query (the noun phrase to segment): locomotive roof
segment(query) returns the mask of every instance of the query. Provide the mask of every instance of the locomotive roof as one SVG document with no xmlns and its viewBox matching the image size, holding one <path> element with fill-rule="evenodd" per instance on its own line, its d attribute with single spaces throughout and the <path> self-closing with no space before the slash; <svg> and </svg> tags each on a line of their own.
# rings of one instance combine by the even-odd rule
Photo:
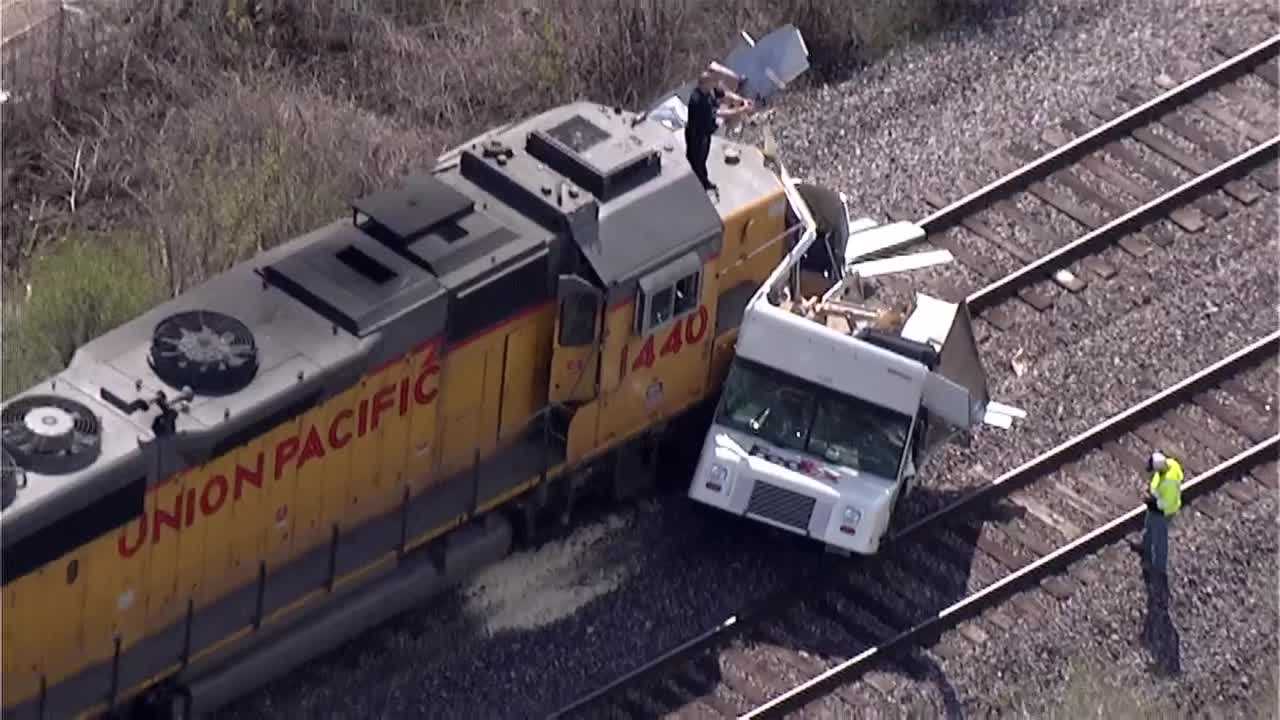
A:
<svg viewBox="0 0 1280 720">
<path fill-rule="evenodd" d="M 606 288 L 632 280 L 651 269 L 698 246 L 717 240 L 723 224 L 719 213 L 688 166 L 678 138 L 660 124 L 632 112 L 588 102 L 579 102 L 557 107 L 490 134 L 462 149 L 459 162 L 435 176 L 442 181 L 465 189 L 468 196 L 493 200 L 523 211 L 553 229 L 565 229 Z"/>
<path fill-rule="evenodd" d="M 48 419 L 47 396 L 85 410 L 98 436 L 91 463 L 55 471 L 25 468 L 29 483 L 3 512 L 4 548 L 75 515 L 145 479 L 165 476 L 243 442 L 350 385 L 362 374 L 434 337 L 461 340 L 531 304 L 552 300 L 565 251 L 577 246 L 599 281 L 610 291 L 628 292 L 642 274 L 693 250 L 706 257 L 719 251 L 722 212 L 729 213 L 780 187 L 755 149 L 741 147 L 730 168 L 718 137 L 709 165 L 725 174 L 719 201 L 714 205 L 687 166 L 680 137 L 641 115 L 584 102 L 556 108 L 491 132 L 430 172 L 408 176 L 396 187 L 353 200 L 351 214 L 244 261 L 81 346 L 65 370 L 5 403 L 7 423 L 20 415 Z M 159 409 L 123 406 L 165 392 L 171 399 L 186 382 L 168 377 L 153 355 L 165 332 L 171 347 L 200 340 L 250 360 L 240 382 L 213 393 L 200 390 L 174 420 L 177 442 L 155 451 L 153 426 Z"/>
</svg>

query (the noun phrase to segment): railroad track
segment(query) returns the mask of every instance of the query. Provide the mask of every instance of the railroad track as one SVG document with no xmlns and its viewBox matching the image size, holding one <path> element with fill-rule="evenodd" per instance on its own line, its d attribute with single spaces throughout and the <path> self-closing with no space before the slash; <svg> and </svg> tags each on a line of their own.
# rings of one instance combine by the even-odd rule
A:
<svg viewBox="0 0 1280 720">
<path fill-rule="evenodd" d="M 1018 592 L 1037 585 L 1055 600 L 1065 600 L 1082 585 L 1105 586 L 1104 579 L 1071 563 L 1141 527 L 1144 448 L 1158 446 L 1182 459 L 1188 480 L 1184 485 L 1184 503 L 1213 515 L 1227 512 L 1209 493 L 1227 483 L 1227 495 L 1246 503 L 1276 488 L 1276 459 L 1280 437 L 1274 433 L 1274 409 L 1243 380 L 1252 373 L 1275 372 L 1280 331 L 1276 331 L 1008 472 L 949 505 L 895 531 L 879 557 L 842 561 L 841 571 L 805 577 L 697 637 L 553 713 L 551 717 L 647 717 L 672 714 L 691 717 L 779 717 L 831 692 L 850 693 L 850 704 L 859 705 L 849 684 L 878 662 L 894 662 L 911 672 L 928 672 L 928 661 L 914 651 L 924 646 L 945 657 L 960 652 L 955 643 L 982 644 L 993 634 L 1035 620 L 1044 610 Z M 1116 470 L 1110 477 L 1137 478 L 1119 486 L 1081 469 L 1095 462 Z M 1191 418 L 1212 417 L 1212 432 Z M 1268 414 L 1270 423 L 1255 421 L 1258 412 Z"/>
<path fill-rule="evenodd" d="M 1158 445 L 1186 460 L 1188 501 L 1248 472 L 1275 488 L 1274 409 L 1239 380 L 1239 375 L 1269 360 L 1280 346 L 1280 332 L 1272 334 L 894 533 L 881 555 L 820 568 L 783 585 L 810 588 L 805 593 L 779 592 L 555 713 L 551 717 L 648 716 L 660 714 L 776 716 L 850 682 L 872 664 L 888 658 L 910 669 L 928 671 L 912 649 L 925 645 L 943 656 L 953 643 L 975 643 L 1035 616 L 1039 609 L 1025 596 L 988 610 L 1019 590 L 1038 583 L 1051 598 L 1061 599 L 1099 578 L 1069 563 L 1140 526 L 1142 510 L 1135 488 L 1120 490 L 1074 468 L 1093 461 L 1111 465 L 1116 477 L 1141 477 L 1144 449 Z M 1147 101 L 1132 90 L 1091 110 L 1105 122 L 1091 130 L 1078 120 L 1040 135 L 1053 149 L 1017 168 L 1009 158 L 1034 155 L 1032 145 L 996 155 L 1006 175 L 952 203 L 927 196 L 934 211 L 921 221 L 930 243 L 947 250 L 985 283 L 966 295 L 972 310 L 999 331 L 1009 328 L 1008 301 L 1015 300 L 1044 313 L 1061 293 L 1082 293 L 1094 279 L 1109 280 L 1118 270 L 1099 255 L 1110 244 L 1139 261 L 1171 242 L 1166 220 L 1194 234 L 1239 206 L 1251 205 L 1278 186 L 1274 165 L 1280 145 L 1276 118 L 1260 111 L 1276 102 L 1258 91 L 1259 84 L 1275 91 L 1280 35 L 1241 51 L 1218 46 L 1224 62 L 1180 84 L 1156 80 L 1166 91 Z M 1060 214 L 1081 230 L 1071 241 L 1062 241 L 1018 201 L 1020 196 Z M 1004 276 L 959 233 L 968 233 L 1020 264 Z M 1036 239 L 1043 256 L 994 229 L 993 212 Z M 1232 497 L 1261 491 L 1257 481 L 1227 483 Z M 1269 418 L 1271 424 L 1251 422 L 1238 408 L 1249 405 Z M 1224 433 L 1204 433 L 1192 418 L 1215 423 Z M 776 646 L 762 656 L 748 648 L 751 640 Z M 1150 153 L 1181 169 L 1176 175 L 1149 158 Z M 1215 135 L 1237 133 L 1234 150 Z M 1216 507 L 1212 498 L 1195 501 L 1200 508 Z M 960 628 L 941 643 L 942 630 Z M 964 621 L 986 610 L 981 621 Z"/>
<path fill-rule="evenodd" d="M 889 213 L 895 220 L 914 220 L 926 230 L 928 243 L 950 251 L 959 263 L 985 284 L 967 295 L 971 310 L 1001 332 L 1012 326 L 1007 301 L 1016 298 L 1040 313 L 1050 309 L 1062 293 L 1082 293 L 1094 280 L 1109 280 L 1120 271 L 1100 253 L 1106 247 L 1117 245 L 1125 257 L 1142 263 L 1173 241 L 1168 222 L 1189 233 L 1202 233 L 1210 222 L 1224 218 L 1234 207 L 1251 205 L 1280 186 L 1275 166 L 1280 140 L 1274 108 L 1280 97 L 1280 69 L 1275 60 L 1280 48 L 1280 34 L 1242 50 L 1220 43 L 1214 48 L 1224 61 L 1180 84 L 1158 77 L 1148 87 L 1132 86 L 1112 100 L 1094 104 L 1089 112 L 1102 123 L 1090 129 L 1086 120 L 1071 119 L 1041 133 L 1038 142 L 1017 144 L 987 155 L 1003 176 L 980 188 L 965 185 L 968 195 L 949 203 L 931 194 L 923 199 L 935 210 L 920 220 L 901 210 Z M 1066 241 L 1060 227 L 1072 227 L 1078 234 Z M 1017 267 L 1001 276 L 1002 268 Z"/>
</svg>

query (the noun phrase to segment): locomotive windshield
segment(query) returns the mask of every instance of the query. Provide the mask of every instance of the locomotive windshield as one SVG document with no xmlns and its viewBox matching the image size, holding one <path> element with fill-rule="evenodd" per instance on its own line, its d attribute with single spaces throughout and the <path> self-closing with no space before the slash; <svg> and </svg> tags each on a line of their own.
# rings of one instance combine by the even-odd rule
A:
<svg viewBox="0 0 1280 720">
<path fill-rule="evenodd" d="M 752 435 L 781 448 L 812 454 L 830 463 L 889 479 L 896 479 L 905 448 L 911 421 L 908 416 L 820 386 L 741 358 L 736 358 L 725 383 L 716 423 Z"/>
</svg>

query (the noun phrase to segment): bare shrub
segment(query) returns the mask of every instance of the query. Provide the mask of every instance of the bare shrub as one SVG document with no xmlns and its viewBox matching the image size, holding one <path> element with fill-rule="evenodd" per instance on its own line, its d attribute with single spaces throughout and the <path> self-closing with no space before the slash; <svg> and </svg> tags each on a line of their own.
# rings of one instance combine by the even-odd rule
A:
<svg viewBox="0 0 1280 720">
<path fill-rule="evenodd" d="M 957 0 L 544 0 L 85 0 L 95 13 L 52 48 L 36 49 L 61 58 L 48 102 L 6 103 L 2 137 L 4 179 L 0 226 L 8 288 L 29 279 L 52 300 L 5 302 L 5 391 L 67 360 L 75 346 L 136 310 L 144 298 L 181 291 L 239 260 L 340 215 L 343 202 L 485 129 L 576 98 L 637 107 L 729 49 L 741 27 L 758 34 L 790 21 L 804 31 L 819 75 L 938 18 L 935 9 Z M 47 247 L 65 237 L 77 238 L 54 258 L 37 261 Z M 139 285 L 128 279 L 139 273 L 118 264 L 144 262 L 148 279 Z M 106 247 L 135 259 L 86 260 Z M 87 277 L 60 274 L 53 263 L 62 261 Z"/>
<path fill-rule="evenodd" d="M 666 85 L 691 71 L 691 46 L 705 39 L 706 27 L 691 24 L 691 3 L 684 0 L 562 0 L 546 13 L 540 24 L 542 42 L 539 57 L 551 62 L 556 71 L 549 84 L 562 99 L 589 98 L 615 105 L 633 107 L 646 103 Z M 701 59 L 702 64 L 711 59 L 709 55 Z M 702 52 L 714 52 L 707 48 L 701 48 Z"/>
<path fill-rule="evenodd" d="M 341 216 L 345 202 L 413 167 L 427 163 L 443 148 L 438 135 L 394 129 L 366 113 L 325 100 L 313 91 L 290 89 L 271 82 L 251 86 L 233 82 L 171 121 L 148 155 L 147 166 L 155 187 L 139 198 L 146 212 L 141 236 L 149 239 L 165 270 L 168 288 L 175 294 L 247 257 Z"/>
</svg>

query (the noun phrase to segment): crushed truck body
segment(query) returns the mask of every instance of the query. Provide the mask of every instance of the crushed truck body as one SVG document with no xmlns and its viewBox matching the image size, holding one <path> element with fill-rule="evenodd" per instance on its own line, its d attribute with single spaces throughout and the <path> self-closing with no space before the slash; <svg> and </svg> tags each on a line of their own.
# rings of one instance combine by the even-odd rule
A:
<svg viewBox="0 0 1280 720">
<path fill-rule="evenodd" d="M 918 293 L 906 311 L 863 299 L 863 276 L 915 269 L 950 259 L 935 251 L 884 259 L 870 257 L 923 240 L 923 230 L 909 222 L 880 225 L 866 218 L 850 222 L 844 196 L 787 178 L 787 198 L 805 228 L 804 236 L 749 302 L 743 318 L 734 357 L 688 493 L 691 499 L 746 518 L 816 539 L 835 551 L 875 554 L 902 499 L 916 484 L 918 469 L 932 449 L 958 438 L 967 441 L 974 426 L 984 423 L 1008 429 L 1007 415 L 993 420 L 987 382 L 967 306 Z"/>
</svg>

